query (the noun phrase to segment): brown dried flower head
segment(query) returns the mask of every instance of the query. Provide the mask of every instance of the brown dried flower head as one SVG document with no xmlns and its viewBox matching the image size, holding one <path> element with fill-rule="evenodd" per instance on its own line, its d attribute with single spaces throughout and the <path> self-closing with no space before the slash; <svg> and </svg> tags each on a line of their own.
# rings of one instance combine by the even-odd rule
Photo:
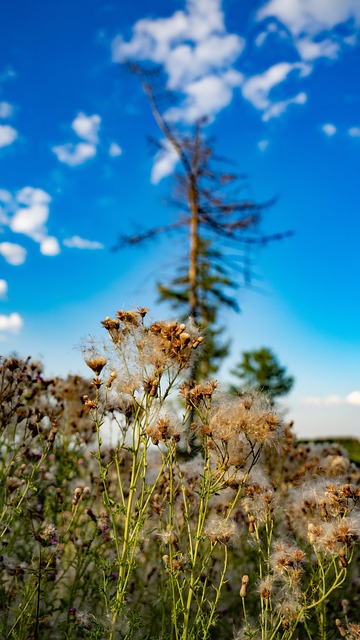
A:
<svg viewBox="0 0 360 640">
<path fill-rule="evenodd" d="M 101 372 L 105 366 L 107 362 L 106 358 L 100 355 L 94 354 L 92 357 L 90 353 L 90 357 L 88 357 L 85 361 L 88 367 L 95 373 L 96 377 L 100 376 Z"/>
<path fill-rule="evenodd" d="M 140 323 L 139 317 L 141 317 L 138 311 L 128 311 L 120 310 L 117 312 L 117 316 L 120 322 L 126 324 L 131 325 L 135 327 L 138 327 Z"/>
<path fill-rule="evenodd" d="M 101 323 L 108 332 L 110 337 L 114 343 L 116 345 L 119 341 L 120 337 L 119 326 L 120 328 L 120 323 L 119 319 L 113 320 L 108 316 Z"/>
<path fill-rule="evenodd" d="M 184 365 L 188 363 L 193 351 L 200 345 L 204 338 L 200 336 L 194 336 L 187 332 L 185 323 L 180 324 L 177 322 L 167 322 L 161 321 L 153 323 L 150 327 L 150 332 L 158 337 L 162 352 L 171 359 L 177 361 L 180 365 Z"/>
</svg>

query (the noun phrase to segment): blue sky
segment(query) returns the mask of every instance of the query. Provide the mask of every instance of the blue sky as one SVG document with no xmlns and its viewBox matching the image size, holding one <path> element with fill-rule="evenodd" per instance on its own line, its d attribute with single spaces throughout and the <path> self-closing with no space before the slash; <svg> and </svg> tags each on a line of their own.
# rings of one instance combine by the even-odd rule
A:
<svg viewBox="0 0 360 640">
<path fill-rule="evenodd" d="M 0 304 L 0 333 L 2 352 L 43 358 L 47 374 L 85 373 L 79 346 L 85 337 L 102 335 L 99 321 L 119 308 L 149 306 L 153 317 L 169 316 L 169 310 L 156 304 L 155 280 L 171 270 L 181 252 L 181 242 L 167 239 L 140 249 L 111 253 L 118 235 L 171 221 L 173 212 L 161 202 L 172 187 L 169 177 L 176 161 L 171 149 L 153 157 L 145 137 L 159 136 L 144 95 L 135 78 L 120 66 L 125 57 L 162 66 L 167 87 L 178 92 L 179 99 L 166 115 L 176 126 L 187 127 L 204 114 L 210 118 L 208 133 L 216 138 L 216 152 L 235 160 L 237 172 L 247 174 L 252 196 L 259 201 L 278 196 L 277 204 L 264 215 L 263 232 L 294 231 L 293 237 L 269 246 L 256 255 L 254 289 L 240 289 L 241 315 L 228 313 L 223 318 L 233 342 L 233 354 L 220 373 L 223 381 L 242 350 L 270 346 L 296 378 L 296 386 L 285 403 L 300 435 L 360 434 L 359 240 L 360 78 L 360 5 L 358 0 L 246 0 L 181 0 L 104 3 L 98 0 L 53 2 L 15 0 L 4 9 L 0 26 Z"/>
</svg>

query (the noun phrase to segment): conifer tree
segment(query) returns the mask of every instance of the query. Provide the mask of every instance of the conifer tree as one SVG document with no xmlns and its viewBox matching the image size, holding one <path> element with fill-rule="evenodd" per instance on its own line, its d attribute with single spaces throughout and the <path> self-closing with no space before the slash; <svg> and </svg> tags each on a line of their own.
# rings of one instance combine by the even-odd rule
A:
<svg viewBox="0 0 360 640">
<path fill-rule="evenodd" d="M 234 392 L 250 389 L 264 393 L 273 405 L 276 399 L 289 393 L 294 385 L 294 380 L 293 376 L 287 374 L 286 367 L 282 366 L 271 349 L 263 347 L 257 350 L 242 353 L 242 359 L 231 373 L 241 381 L 239 385 L 232 385 L 231 390 Z"/>
</svg>

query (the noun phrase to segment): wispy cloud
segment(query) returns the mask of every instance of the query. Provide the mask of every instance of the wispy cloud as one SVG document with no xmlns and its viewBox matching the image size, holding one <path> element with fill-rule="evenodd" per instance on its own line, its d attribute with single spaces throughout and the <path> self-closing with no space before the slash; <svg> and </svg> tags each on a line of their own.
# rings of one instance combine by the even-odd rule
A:
<svg viewBox="0 0 360 640">
<path fill-rule="evenodd" d="M 291 52 L 292 61 L 294 54 L 300 57 L 301 63 L 280 62 L 274 65 L 262 74 L 254 76 L 244 83 L 243 90 L 244 97 L 250 100 L 255 107 L 263 111 L 263 121 L 283 114 L 291 104 L 306 104 L 306 93 L 302 91 L 293 97 L 286 95 L 287 89 L 282 86 L 284 95 L 282 100 L 274 99 L 271 89 L 283 82 L 294 68 L 298 68 L 300 78 L 310 74 L 317 60 L 321 58 L 337 59 L 345 48 L 357 45 L 359 40 L 360 12 L 359 0 L 311 0 L 266 0 L 256 14 L 256 20 L 263 29 L 256 37 L 255 44 L 259 47 L 268 46 L 276 39 L 285 42 L 284 57 L 288 57 Z M 329 136 L 334 135 L 328 125 L 324 125 L 323 132 Z M 267 81 L 271 81 L 270 91 L 267 90 Z"/>
<path fill-rule="evenodd" d="M 11 117 L 11 116 L 13 112 L 13 108 L 11 104 L 7 102 L 3 101 L 4 102 L 0 102 L 0 118 L 4 119 L 7 118 Z"/>
<path fill-rule="evenodd" d="M 274 88 L 283 83 L 291 76 L 306 77 L 311 71 L 311 67 L 305 63 L 297 62 L 293 63 L 285 62 L 281 62 L 274 65 L 262 73 L 248 78 L 243 84 L 242 90 L 243 96 L 257 108 L 263 112 L 262 118 L 265 122 L 274 117 L 279 117 L 292 104 L 304 104 L 307 99 L 305 92 L 300 92 L 296 96 L 282 100 L 273 99 L 271 93 Z"/>
<path fill-rule="evenodd" d="M 360 127 L 350 127 L 348 131 L 348 135 L 351 137 L 360 137 Z"/>
<path fill-rule="evenodd" d="M 89 116 L 80 111 L 71 124 L 71 127 L 78 137 L 86 142 L 68 143 L 55 146 L 52 149 L 59 161 L 71 167 L 80 166 L 96 156 L 99 140 L 98 136 L 101 124 L 101 118 L 97 113 Z"/>
<path fill-rule="evenodd" d="M 287 110 L 290 105 L 304 105 L 307 101 L 307 95 L 305 92 L 301 92 L 294 96 L 294 97 L 283 100 L 277 101 L 272 104 L 271 103 L 262 116 L 263 121 L 267 121 L 274 117 L 278 117 L 283 114 Z"/>
<path fill-rule="evenodd" d="M 258 21 L 270 18 L 275 18 L 284 25 L 292 37 L 294 45 L 303 60 L 312 61 L 322 57 L 329 58 L 337 58 L 344 47 L 357 44 L 357 31 L 360 25 L 360 4 L 358 0 L 329 0 L 325 2 L 321 0 L 269 0 L 258 10 L 257 17 Z"/>
<path fill-rule="evenodd" d="M 9 204 L 12 200 L 12 195 L 9 191 L 4 189 L 0 189 L 0 202 L 4 204 Z"/>
<path fill-rule="evenodd" d="M 258 47 L 262 47 L 269 37 L 274 37 L 279 38 L 285 40 L 289 38 L 288 33 L 285 29 L 280 27 L 276 22 L 268 22 L 263 30 L 256 36 L 255 41 L 255 45 Z"/>
<path fill-rule="evenodd" d="M 79 236 L 71 236 L 73 237 L 63 240 L 63 244 L 69 248 L 83 249 L 94 250 L 99 250 L 104 248 L 103 244 L 97 241 L 93 241 L 82 238 Z"/>
<path fill-rule="evenodd" d="M 309 396 L 302 399 L 303 403 L 308 405 L 317 406 L 327 406 L 344 405 L 348 404 L 353 405 L 360 405 L 360 391 L 357 390 L 350 393 L 344 397 L 334 394 L 326 396 Z"/>
<path fill-rule="evenodd" d="M 177 152 L 168 140 L 162 140 L 162 147 L 159 152 L 155 155 L 154 162 L 152 167 L 151 176 L 151 180 L 152 184 L 157 184 L 165 177 L 171 175 L 176 165 L 179 161 L 179 157 Z"/>
<path fill-rule="evenodd" d="M 70 143 L 53 147 L 53 151 L 57 157 L 59 161 L 72 167 L 78 166 L 83 164 L 87 161 L 95 156 L 97 152 L 96 146 L 92 143 L 81 142 L 76 144 Z"/>
<path fill-rule="evenodd" d="M 262 152 L 265 151 L 269 144 L 269 140 L 265 139 L 264 140 L 260 140 L 258 143 L 258 147 Z"/>
</svg>

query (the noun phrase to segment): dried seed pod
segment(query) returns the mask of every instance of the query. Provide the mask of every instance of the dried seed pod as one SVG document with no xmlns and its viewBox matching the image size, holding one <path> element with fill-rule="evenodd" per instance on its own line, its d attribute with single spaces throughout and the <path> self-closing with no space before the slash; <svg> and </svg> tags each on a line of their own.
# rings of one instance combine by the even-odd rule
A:
<svg viewBox="0 0 360 640">
<path fill-rule="evenodd" d="M 242 578 L 242 582 L 240 590 L 240 596 L 241 598 L 245 598 L 247 594 L 247 588 L 249 581 L 249 577 L 248 575 L 244 575 Z"/>
<path fill-rule="evenodd" d="M 98 377 L 105 366 L 107 362 L 107 361 L 103 356 L 99 355 L 93 355 L 92 357 L 88 357 L 85 361 L 87 365 L 95 374 Z"/>
</svg>

